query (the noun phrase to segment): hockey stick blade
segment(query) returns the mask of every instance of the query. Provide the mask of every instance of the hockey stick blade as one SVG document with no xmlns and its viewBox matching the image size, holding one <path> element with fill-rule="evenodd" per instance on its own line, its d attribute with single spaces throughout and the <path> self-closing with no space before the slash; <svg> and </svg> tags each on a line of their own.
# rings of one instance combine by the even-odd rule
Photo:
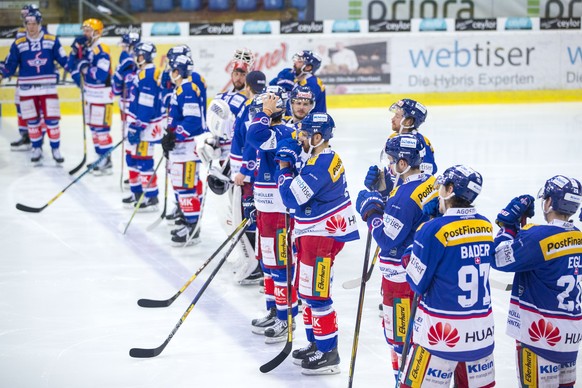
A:
<svg viewBox="0 0 582 388">
<path fill-rule="evenodd" d="M 492 288 L 498 289 L 504 291 L 510 291 L 512 288 L 512 284 L 508 284 L 498 280 L 489 277 L 489 283 Z"/>
<path fill-rule="evenodd" d="M 85 165 L 86 161 L 86 155 L 85 155 L 82 160 L 80 164 L 71 170 L 69 171 L 69 175 L 73 175 L 77 172 Z"/>
<path fill-rule="evenodd" d="M 44 210 L 48 205 L 49 204 L 45 204 L 44 206 L 38 208 L 34 207 L 27 206 L 19 203 L 17 203 L 16 206 L 17 209 L 25 212 L 36 213 L 38 213 Z"/>
<path fill-rule="evenodd" d="M 130 349 L 129 355 L 134 358 L 152 358 L 158 356 L 164 349 L 169 342 L 168 338 L 162 345 L 156 348 L 150 349 L 138 348 L 134 348 Z"/>
<path fill-rule="evenodd" d="M 147 231 L 151 231 L 155 229 L 161 223 L 165 217 L 165 212 L 164 212 L 150 225 L 146 228 Z"/>
<path fill-rule="evenodd" d="M 138 300 L 137 303 L 140 307 L 152 308 L 167 307 L 171 305 L 176 299 L 177 295 L 174 295 L 172 298 L 164 300 L 141 299 Z"/>
<path fill-rule="evenodd" d="M 292 342 L 288 341 L 285 345 L 284 349 L 274 358 L 268 362 L 263 365 L 259 368 L 262 373 L 268 373 L 277 367 L 288 357 L 291 352 L 292 348 Z"/>
<path fill-rule="evenodd" d="M 359 278 L 352 279 L 344 282 L 341 286 L 345 289 L 352 289 L 356 288 L 360 286 L 362 280 L 360 276 Z"/>
</svg>

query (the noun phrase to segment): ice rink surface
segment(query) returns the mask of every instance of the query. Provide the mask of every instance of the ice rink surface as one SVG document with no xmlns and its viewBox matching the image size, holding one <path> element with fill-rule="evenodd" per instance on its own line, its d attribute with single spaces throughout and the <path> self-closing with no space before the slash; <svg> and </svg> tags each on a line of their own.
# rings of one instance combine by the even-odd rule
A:
<svg viewBox="0 0 582 388">
<path fill-rule="evenodd" d="M 73 180 L 67 173 L 82 160 L 81 117 L 68 115 L 61 122 L 64 167 L 55 167 L 45 138 L 45 164 L 41 167 L 32 167 L 27 153 L 10 152 L 9 142 L 17 139 L 16 118 L 0 119 L 0 387 L 21 388 L 135 387 L 144 388 L 177 387 L 347 387 L 359 289 L 345 290 L 340 284 L 361 275 L 366 227 L 360 222 L 361 240 L 347 244 L 336 260 L 333 298 L 338 317 L 342 374 L 322 377 L 303 376 L 289 358 L 270 374 L 262 374 L 258 367 L 278 354 L 284 344 L 265 345 L 261 337 L 250 332 L 250 320 L 264 314 L 264 299 L 257 286 L 243 287 L 234 284 L 231 264 L 225 264 L 162 354 L 153 359 L 132 359 L 128 353 L 132 347 L 155 348 L 166 339 L 220 258 L 220 255 L 168 309 L 146 309 L 135 304 L 139 298 L 165 299 L 173 296 L 226 237 L 217 215 L 223 199 L 210 193 L 202 223 L 201 244 L 185 248 L 170 247 L 169 228 L 165 222 L 149 233 L 146 229 L 160 213 L 137 214 L 126 235 L 120 234 L 132 212 L 122 207 L 121 199 L 129 194 L 119 189 L 121 155 L 118 149 L 113 155 L 115 174 L 105 177 L 85 176 L 40 214 L 23 213 L 14 207 L 17 202 L 36 207 L 44 205 Z M 575 103 L 430 107 L 427 121 L 420 129 L 433 143 L 440 173 L 453 164 L 468 164 L 483 174 L 485 187 L 475 203 L 479 212 L 492 220 L 513 196 L 526 193 L 535 195 L 547 178 L 560 173 L 582 179 L 582 103 Z M 338 127 L 331 144 L 343 158 L 353 201 L 363 185 L 363 178 L 370 164 L 376 163 L 389 131 L 388 109 L 329 110 Z M 388 351 L 378 317 L 380 275 L 376 270 L 367 288 L 353 387 L 390 387 L 394 384 Z M 492 289 L 496 328 L 495 364 L 498 387 L 516 387 L 513 341 L 504 334 L 509 292 Z M 302 321 L 297 319 L 295 349 L 306 344 Z M 507 283 L 512 277 L 492 270 L 491 277 Z M 118 117 L 112 131 L 115 142 L 121 138 Z M 543 223 L 539 202 L 533 222 Z M 95 159 L 89 134 L 89 162 Z M 582 385 L 582 371 L 579 367 L 578 382 Z M 159 180 L 163 188 L 163 173 Z"/>
</svg>

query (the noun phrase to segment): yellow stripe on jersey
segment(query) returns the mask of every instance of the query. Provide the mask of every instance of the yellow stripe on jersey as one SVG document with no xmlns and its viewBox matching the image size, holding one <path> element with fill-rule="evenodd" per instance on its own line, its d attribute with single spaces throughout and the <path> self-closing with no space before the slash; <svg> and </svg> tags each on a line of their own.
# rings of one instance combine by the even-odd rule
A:
<svg viewBox="0 0 582 388">
<path fill-rule="evenodd" d="M 45 33 L 43 36 L 43 39 L 48 40 L 54 41 L 56 39 L 55 35 Z"/>
<path fill-rule="evenodd" d="M 176 96 L 178 96 L 182 94 L 183 90 L 182 85 L 181 85 L 177 87 L 176 90 Z"/>
<path fill-rule="evenodd" d="M 139 80 L 143 80 L 146 76 L 146 69 L 142 69 L 144 70 L 140 70 L 140 73 L 139 71 L 138 76 Z"/>
<path fill-rule="evenodd" d="M 556 234 L 541 240 L 539 244 L 543 255 L 546 261 L 552 260 L 564 256 L 574 254 L 582 254 L 582 231 L 570 231 Z"/>
<path fill-rule="evenodd" d="M 340 159 L 338 154 L 334 154 L 334 156 L 329 166 L 328 171 L 332 180 L 332 182 L 336 182 L 341 176 L 341 175 L 345 170 L 341 159 Z"/>
<path fill-rule="evenodd" d="M 452 222 L 442 226 L 435 236 L 444 246 L 453 246 L 476 242 L 493 242 L 493 227 L 489 221 L 478 219 L 474 219 L 470 220 L 460 220 Z"/>
<path fill-rule="evenodd" d="M 438 196 L 438 192 L 434 188 L 434 184 L 436 180 L 435 176 L 430 176 L 426 181 L 422 183 L 413 191 L 411 195 L 411 199 L 422 209 L 425 204 Z"/>
<path fill-rule="evenodd" d="M 319 86 L 321 90 L 321 92 L 325 91 L 325 87 L 321 79 L 317 78 L 317 83 Z"/>
<path fill-rule="evenodd" d="M 22 37 L 16 40 L 15 43 L 16 45 L 20 44 L 24 42 L 26 42 L 27 38 L 26 40 L 26 36 L 25 36 L 23 37 Z"/>
</svg>

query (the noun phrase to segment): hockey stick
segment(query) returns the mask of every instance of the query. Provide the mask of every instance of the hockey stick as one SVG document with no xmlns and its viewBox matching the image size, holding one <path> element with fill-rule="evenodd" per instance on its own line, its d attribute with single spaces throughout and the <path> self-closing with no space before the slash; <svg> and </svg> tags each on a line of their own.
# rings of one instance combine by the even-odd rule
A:
<svg viewBox="0 0 582 388">
<path fill-rule="evenodd" d="M 355 327 L 350 366 L 348 387 L 351 388 L 353 383 L 353 378 L 354 374 L 357 350 L 358 345 L 361 321 L 362 316 L 365 292 L 366 284 L 368 276 L 366 275 L 371 271 L 368 271 L 368 264 L 372 241 L 372 235 L 371 231 L 368 231 L 367 235 L 364 258 L 362 273 L 362 277 L 360 279 L 360 291 L 357 310 Z M 379 248 L 377 248 L 375 253 L 377 256 Z"/>
<path fill-rule="evenodd" d="M 149 308 L 168 307 L 181 295 L 205 268 L 232 239 L 237 233 L 244 233 L 248 227 L 246 218 L 237 227 L 206 261 L 202 265 L 182 287 L 179 291 L 174 294 L 171 298 L 164 300 L 140 299 L 136 302 L 139 306 Z"/>
<path fill-rule="evenodd" d="M 72 85 L 76 85 L 74 81 L 69 81 L 63 80 L 63 81 L 55 83 L 45 83 L 47 84 L 39 83 L 28 83 L 24 84 L 20 83 L 15 83 L 1 84 L 0 82 L 0 87 L 9 87 L 30 86 L 34 87 L 45 86 L 59 86 Z"/>
<path fill-rule="evenodd" d="M 375 264 L 379 255 L 380 250 L 380 246 L 377 246 L 370 267 L 364 275 L 365 282 L 369 281 L 371 277 L 374 267 Z M 358 287 L 361 283 L 362 277 L 357 278 L 346 281 L 341 286 L 345 289 L 352 289 Z"/>
<path fill-rule="evenodd" d="M 291 353 L 293 340 L 293 331 L 292 300 L 292 279 L 293 275 L 292 264 L 293 257 L 292 257 L 290 241 L 290 218 L 289 209 L 286 209 L 285 219 L 286 239 L 287 244 L 286 251 L 286 265 L 287 287 L 287 322 L 288 332 L 286 344 L 283 349 L 275 358 L 264 364 L 259 368 L 262 373 L 267 373 L 271 371 L 281 364 L 289 355 Z"/>
<path fill-rule="evenodd" d="M 156 228 L 162 221 L 166 216 L 167 207 L 168 189 L 168 161 L 166 157 L 165 176 L 165 180 L 164 201 L 164 206 L 161 215 L 150 225 L 145 229 L 148 231 L 150 231 Z"/>
<path fill-rule="evenodd" d="M 399 368 L 396 380 L 396 388 L 400 388 L 400 378 L 404 370 L 406 360 L 411 344 L 412 333 L 414 324 L 415 317 L 420 295 L 414 293 L 410 310 L 410 317 L 405 338 L 405 342 L 403 346 L 401 362 L 400 368 Z"/>
<path fill-rule="evenodd" d="M 85 175 L 89 172 L 103 159 L 111 154 L 125 139 L 123 139 L 105 153 L 101 155 L 97 161 L 87 166 L 85 171 L 77 177 L 69 184 L 54 197 L 50 200 L 42 207 L 32 207 L 18 203 L 16 205 L 17 209 L 25 212 L 38 213 L 42 211 L 56 200 L 70 187 L 81 179 Z"/>
<path fill-rule="evenodd" d="M 87 157 L 87 141 L 86 130 L 85 107 L 85 102 L 84 81 L 84 77 L 81 73 L 80 82 L 81 99 L 82 107 L 82 121 L 83 143 L 83 159 L 76 167 L 69 171 L 69 175 L 73 175 L 78 171 L 85 165 Z"/>
<path fill-rule="evenodd" d="M 240 233 L 232 243 L 228 250 L 224 255 L 202 287 L 198 292 L 167 338 L 159 347 L 150 349 L 142 348 L 134 348 L 130 349 L 129 356 L 136 358 L 150 358 L 158 356 L 163 351 L 187 317 L 194 307 L 217 273 L 225 262 L 227 257 L 233 249 L 236 244 L 240 239 L 244 233 Z M 248 226 L 251 221 L 247 219 L 244 225 Z"/>
<path fill-rule="evenodd" d="M 125 235 L 133 219 L 140 208 L 140 206 L 143 201 L 145 197 L 146 190 L 150 187 L 156 175 L 157 171 L 161 164 L 164 158 L 162 157 L 156 166 L 151 177 L 150 178 L 145 188 L 139 198 L 134 207 L 135 207 L 133 212 L 122 234 Z"/>
</svg>

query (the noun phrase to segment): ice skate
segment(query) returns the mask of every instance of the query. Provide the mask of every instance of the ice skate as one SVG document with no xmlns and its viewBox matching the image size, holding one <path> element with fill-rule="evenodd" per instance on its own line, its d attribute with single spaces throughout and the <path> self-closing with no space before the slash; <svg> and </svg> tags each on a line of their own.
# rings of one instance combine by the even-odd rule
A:
<svg viewBox="0 0 582 388">
<path fill-rule="evenodd" d="M 316 350 L 314 354 L 304 359 L 301 364 L 302 368 L 302 374 L 307 375 L 328 375 L 340 373 L 340 356 L 336 348 L 328 352 L 323 352 Z"/>
<path fill-rule="evenodd" d="M 167 214 L 165 218 L 170 226 L 176 225 L 176 221 L 181 218 L 183 218 L 183 214 L 179 206 L 178 207 L 177 203 L 171 213 Z"/>
<path fill-rule="evenodd" d="M 59 148 L 52 148 L 52 156 L 56 163 L 60 164 L 64 162 L 64 157 L 61 155 L 60 150 Z"/>
<path fill-rule="evenodd" d="M 36 164 L 40 163 L 43 158 L 43 155 L 42 148 L 38 147 L 34 147 L 33 149 L 32 147 L 31 158 L 31 162 Z"/>
<path fill-rule="evenodd" d="M 21 135 L 23 136 L 18 140 L 10 143 L 11 149 L 11 151 L 29 151 L 32 147 L 32 145 L 29 137 L 27 133 Z"/>
<path fill-rule="evenodd" d="M 263 279 L 263 272 L 261 267 L 258 261 L 257 260 L 257 264 L 255 268 L 249 275 L 242 279 L 237 281 L 239 285 L 247 286 L 248 285 L 259 285 L 261 280 Z M 239 272 L 244 271 L 244 268 L 242 268 L 237 271 L 238 276 Z"/>
<path fill-rule="evenodd" d="M 141 204 L 140 203 L 138 212 L 153 212 L 158 210 L 158 205 L 159 201 L 157 197 L 145 197 Z"/>
<path fill-rule="evenodd" d="M 173 246 L 185 246 L 186 243 L 187 246 L 197 244 L 199 241 L 198 237 L 200 229 L 196 230 L 196 223 L 191 224 L 185 224 L 182 228 L 172 231 L 172 235 L 171 240 Z"/>
<path fill-rule="evenodd" d="M 109 175 L 113 174 L 112 162 L 110 156 L 101 159 L 93 163 L 94 166 L 92 171 L 95 176 L 100 176 Z"/>
<path fill-rule="evenodd" d="M 288 323 L 287 319 L 283 320 L 276 319 L 274 324 L 270 327 L 266 328 L 264 333 L 265 337 L 265 344 L 271 344 L 278 343 L 287 341 L 288 335 Z M 296 328 L 295 320 L 293 317 L 292 324 L 292 331 Z"/>
<path fill-rule="evenodd" d="M 303 360 L 313 355 L 314 355 L 317 350 L 317 347 L 315 342 L 311 342 L 306 346 L 301 348 L 293 351 L 292 354 L 293 363 L 296 365 L 301 366 Z"/>
<path fill-rule="evenodd" d="M 276 307 L 272 307 L 268 312 L 266 316 L 259 318 L 253 319 L 251 322 L 252 327 L 251 331 L 255 334 L 264 335 L 265 329 L 274 325 L 276 318 Z"/>
<path fill-rule="evenodd" d="M 138 197 L 133 193 L 132 192 L 129 196 L 121 200 L 125 208 L 132 209 L 133 209 L 136 203 L 137 203 Z"/>
</svg>

